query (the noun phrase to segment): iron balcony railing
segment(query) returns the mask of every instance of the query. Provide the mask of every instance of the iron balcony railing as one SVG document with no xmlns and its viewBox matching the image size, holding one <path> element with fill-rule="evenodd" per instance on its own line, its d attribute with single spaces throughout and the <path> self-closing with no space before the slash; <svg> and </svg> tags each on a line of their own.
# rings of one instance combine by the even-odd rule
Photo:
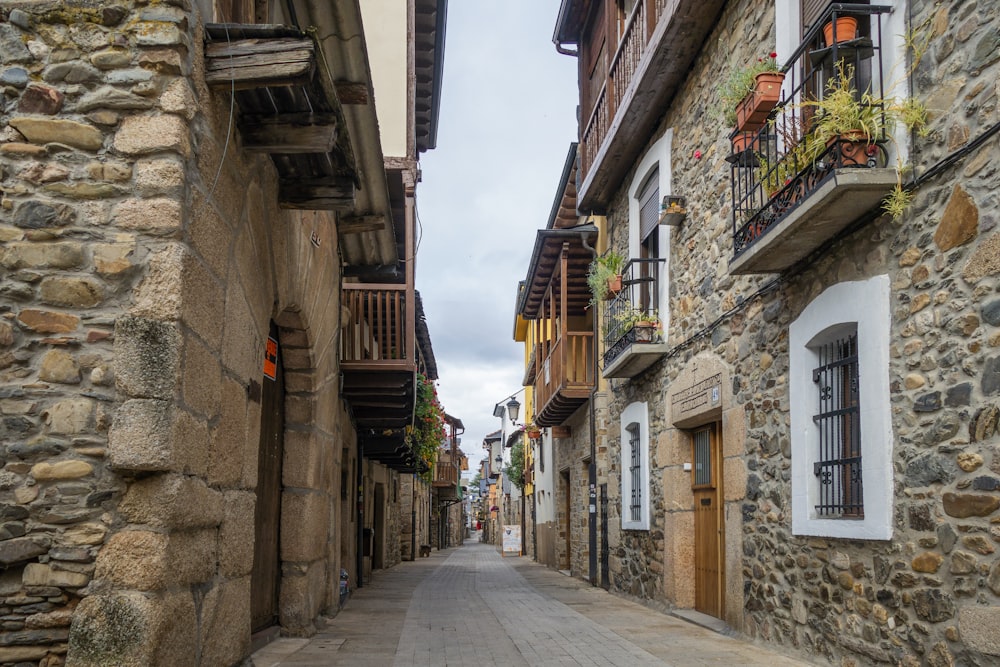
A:
<svg viewBox="0 0 1000 667">
<path fill-rule="evenodd" d="M 663 338 L 659 299 L 661 274 L 665 260 L 661 258 L 640 259 L 636 258 L 627 263 L 623 272 L 622 289 L 610 300 L 605 302 L 603 317 L 604 366 L 608 365 L 635 343 L 662 342 Z"/>
<path fill-rule="evenodd" d="M 866 168 L 886 165 L 885 100 L 886 76 L 883 55 L 883 16 L 892 8 L 878 5 L 833 4 L 807 32 L 802 42 L 782 69 L 785 75 L 780 98 L 763 127 L 747 132 L 734 132 L 732 136 L 733 151 L 730 157 L 733 212 L 734 259 L 744 253 L 830 178 L 838 168 Z M 825 139 L 816 132 L 824 97 L 841 75 L 847 79 L 856 99 L 876 121 L 877 132 L 869 141 L 855 142 L 847 134 Z M 857 19 L 858 31 L 856 38 L 826 47 L 822 33 L 823 26 L 832 20 L 847 16 Z"/>
</svg>

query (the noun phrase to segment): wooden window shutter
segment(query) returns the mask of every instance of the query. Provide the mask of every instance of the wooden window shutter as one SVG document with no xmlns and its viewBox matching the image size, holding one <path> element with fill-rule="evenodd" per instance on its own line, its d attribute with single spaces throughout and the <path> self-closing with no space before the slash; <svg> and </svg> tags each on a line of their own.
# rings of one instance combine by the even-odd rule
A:
<svg viewBox="0 0 1000 667">
<path fill-rule="evenodd" d="M 640 239 L 643 241 L 656 230 L 659 220 L 659 186 L 658 169 L 655 169 L 643 185 L 638 194 L 638 200 L 640 209 L 639 218 Z"/>
<path fill-rule="evenodd" d="M 803 35 L 814 22 L 818 20 L 823 11 L 829 6 L 831 0 L 801 0 L 801 12 Z"/>
</svg>

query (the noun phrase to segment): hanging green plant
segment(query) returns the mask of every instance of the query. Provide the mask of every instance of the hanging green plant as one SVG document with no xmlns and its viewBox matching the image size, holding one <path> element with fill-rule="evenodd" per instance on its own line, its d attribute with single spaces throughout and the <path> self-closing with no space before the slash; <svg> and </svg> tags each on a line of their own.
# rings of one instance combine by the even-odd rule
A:
<svg viewBox="0 0 1000 667">
<path fill-rule="evenodd" d="M 588 268 L 587 281 L 592 293 L 591 305 L 595 305 L 606 299 L 611 291 L 610 281 L 620 277 L 625 264 L 625 258 L 616 252 L 610 251 L 604 255 L 593 260 Z M 621 289 L 620 280 L 616 288 Z"/>
<path fill-rule="evenodd" d="M 444 410 L 439 401 L 434 383 L 419 372 L 416 380 L 415 403 L 413 424 L 407 428 L 406 440 L 416 456 L 425 463 L 429 471 L 436 459 L 438 450 L 447 440 L 447 434 Z"/>
</svg>

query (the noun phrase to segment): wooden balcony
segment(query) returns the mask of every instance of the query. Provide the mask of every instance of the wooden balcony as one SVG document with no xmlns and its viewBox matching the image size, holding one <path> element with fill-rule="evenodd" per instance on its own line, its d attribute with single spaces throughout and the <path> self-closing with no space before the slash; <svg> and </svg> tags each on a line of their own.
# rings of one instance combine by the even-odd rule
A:
<svg viewBox="0 0 1000 667">
<path fill-rule="evenodd" d="M 535 378 L 534 387 L 536 406 L 535 424 L 541 427 L 557 426 L 562 424 L 583 404 L 588 400 L 595 381 L 594 360 L 595 349 L 593 331 L 580 332 L 568 332 L 553 341 L 546 341 L 537 346 L 544 357 Z"/>
<path fill-rule="evenodd" d="M 586 283 L 586 275 L 592 256 L 585 239 L 596 236 L 596 228 L 588 225 L 561 229 L 539 231 L 527 279 L 519 301 L 518 312 L 534 330 L 531 340 L 538 341 L 530 357 L 531 362 L 524 378 L 534 389 L 535 414 L 534 423 L 541 427 L 560 426 L 587 401 L 595 384 L 595 346 L 592 309 L 588 308 L 590 293 Z"/>
<path fill-rule="evenodd" d="M 442 500 L 449 499 L 454 499 L 458 497 L 458 487 L 460 476 L 457 464 L 450 460 L 439 460 L 435 466 L 434 473 L 432 480 L 432 486 L 438 491 L 438 498 Z"/>
<path fill-rule="evenodd" d="M 623 25 L 620 35 L 607 35 L 617 38 L 617 45 L 605 50 L 605 60 L 596 66 L 606 74 L 604 86 L 593 100 L 585 99 L 581 88 L 581 106 L 586 120 L 580 131 L 581 173 L 578 210 L 606 210 L 617 188 L 647 144 L 650 136 L 679 86 L 688 75 L 690 66 L 715 25 L 725 0 L 639 0 Z M 563 0 L 571 6 L 560 14 L 564 21 L 556 27 L 556 38 L 562 44 L 577 44 L 582 55 L 601 45 L 589 42 L 603 40 L 604 32 L 598 37 L 593 33 L 602 20 L 608 25 L 617 25 L 617 18 L 609 15 L 586 24 L 581 21 L 594 13 L 586 12 L 586 0 Z M 616 3 L 607 2 L 607 12 L 617 12 Z M 589 72 L 579 80 L 588 81 Z"/>
<path fill-rule="evenodd" d="M 367 457 L 404 469 L 414 464 L 412 453 L 404 441 L 405 427 L 411 423 L 413 413 L 417 365 L 414 332 L 414 293 L 411 286 L 393 284 L 344 284 L 342 301 L 347 321 L 342 322 L 341 345 L 342 395 L 349 405 Z"/>
</svg>

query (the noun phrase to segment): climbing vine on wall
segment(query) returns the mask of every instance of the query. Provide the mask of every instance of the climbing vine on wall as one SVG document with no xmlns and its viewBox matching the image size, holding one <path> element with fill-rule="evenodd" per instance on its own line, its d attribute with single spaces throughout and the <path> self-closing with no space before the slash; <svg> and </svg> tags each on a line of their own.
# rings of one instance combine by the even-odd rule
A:
<svg viewBox="0 0 1000 667">
<path fill-rule="evenodd" d="M 429 470 L 436 459 L 438 448 L 447 441 L 447 434 L 444 410 L 439 401 L 434 383 L 423 375 L 417 373 L 414 419 L 412 426 L 408 431 L 407 440 L 417 457 L 424 462 Z"/>
</svg>

